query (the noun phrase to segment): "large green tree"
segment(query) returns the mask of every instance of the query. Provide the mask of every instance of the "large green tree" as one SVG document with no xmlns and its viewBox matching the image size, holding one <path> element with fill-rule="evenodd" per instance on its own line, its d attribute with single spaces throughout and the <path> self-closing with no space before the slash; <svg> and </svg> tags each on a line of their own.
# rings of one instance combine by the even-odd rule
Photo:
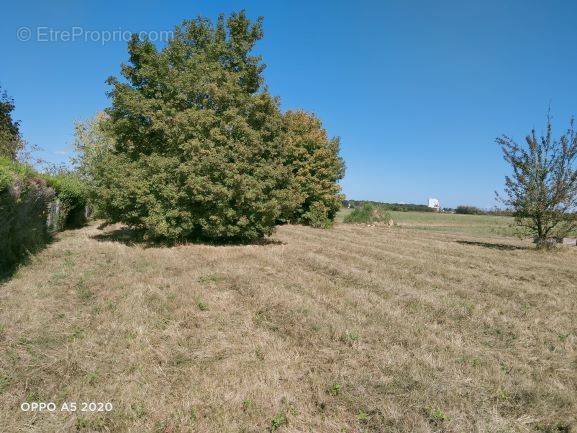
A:
<svg viewBox="0 0 577 433">
<path fill-rule="evenodd" d="M 263 83 L 261 58 L 251 53 L 255 44 L 262 36 L 262 21 L 252 22 L 241 11 L 226 18 L 221 16 L 216 24 L 201 18 L 185 22 L 175 29 L 174 36 L 161 51 L 150 42 L 134 37 L 129 44 L 130 63 L 122 66 L 123 81 L 110 77 L 112 106 L 107 111 L 108 118 L 102 127 L 114 140 L 113 149 L 102 156 L 101 166 L 107 168 L 99 174 L 98 205 L 110 222 L 125 222 L 132 226 L 144 229 L 149 237 L 176 240 L 199 236 L 207 238 L 249 240 L 271 233 L 276 222 L 292 213 L 297 203 L 292 182 L 292 170 L 285 163 L 283 139 L 283 121 L 276 98 L 270 95 Z"/>
<path fill-rule="evenodd" d="M 293 176 L 293 186 L 297 200 L 297 206 L 290 216 L 289 221 L 320 227 L 327 227 L 331 225 L 344 197 L 340 192 L 338 181 L 344 176 L 344 163 L 339 154 L 339 138 L 329 138 L 321 122 L 315 115 L 300 110 L 286 112 L 283 116 L 284 135 L 283 140 L 286 147 L 286 163 L 291 169 Z"/>
<path fill-rule="evenodd" d="M 13 100 L 7 96 L 7 93 L 0 88 L 0 157 L 6 157 L 12 160 L 16 160 L 18 153 L 23 148 L 23 143 L 20 136 L 19 123 L 12 118 L 12 113 L 15 107 Z"/>
</svg>

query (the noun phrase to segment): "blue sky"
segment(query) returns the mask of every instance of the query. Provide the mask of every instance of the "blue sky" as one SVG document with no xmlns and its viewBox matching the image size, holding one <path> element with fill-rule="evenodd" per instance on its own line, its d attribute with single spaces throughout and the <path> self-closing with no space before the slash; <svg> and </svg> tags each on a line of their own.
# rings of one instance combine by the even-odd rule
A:
<svg viewBox="0 0 577 433">
<path fill-rule="evenodd" d="M 493 138 L 503 133 L 520 138 L 534 127 L 541 131 L 549 102 L 558 131 L 565 128 L 571 115 L 577 112 L 577 2 L 556 0 L 422 1 L 281 1 L 91 1 L 54 0 L 49 2 L 21 0 L 3 5 L 3 22 L 0 33 L 3 54 L 0 69 L 0 84 L 16 101 L 15 117 L 21 121 L 24 138 L 44 149 L 43 158 L 55 162 L 67 160 L 72 146 L 74 121 L 87 118 L 108 105 L 106 77 L 118 74 L 120 65 L 127 58 L 125 42 L 84 41 L 82 36 L 71 42 L 34 41 L 39 32 L 71 30 L 76 26 L 86 31 L 167 31 L 184 19 L 202 15 L 214 18 L 219 14 L 245 8 L 250 17 L 264 16 L 265 39 L 256 47 L 268 66 L 264 75 L 272 93 L 281 97 L 283 109 L 302 108 L 319 114 L 330 134 L 340 136 L 348 172 L 341 185 L 349 198 L 401 202 L 424 203 L 428 197 L 439 197 L 443 206 L 470 204 L 485 207 L 494 206 L 494 191 L 501 188 L 507 169 Z M 19 41 L 16 31 L 23 26 L 31 30 L 31 41 Z"/>
</svg>

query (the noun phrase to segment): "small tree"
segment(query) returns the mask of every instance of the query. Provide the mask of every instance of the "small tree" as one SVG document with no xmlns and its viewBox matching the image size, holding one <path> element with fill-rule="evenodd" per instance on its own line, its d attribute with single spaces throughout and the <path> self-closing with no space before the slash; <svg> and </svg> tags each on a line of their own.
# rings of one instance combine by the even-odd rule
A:
<svg viewBox="0 0 577 433">
<path fill-rule="evenodd" d="M 577 136 L 572 119 L 566 133 L 558 139 L 553 138 L 551 119 L 548 115 L 545 135 L 538 138 L 534 130 L 525 139 L 527 145 L 521 146 L 508 136 L 502 136 L 496 140 L 501 147 L 505 160 L 512 166 L 513 174 L 505 178 L 505 196 L 498 195 L 498 199 L 508 207 L 512 209 L 517 225 L 534 235 L 537 247 L 549 246 L 552 239 L 565 236 L 577 228 L 577 171 L 575 165 L 577 158 Z"/>
<path fill-rule="evenodd" d="M 13 100 L 7 96 L 7 92 L 0 90 L 0 157 L 6 157 L 12 160 L 16 160 L 18 153 L 23 148 L 23 143 L 20 137 L 19 127 L 19 123 L 12 118 L 12 112 L 15 107 Z"/>
</svg>

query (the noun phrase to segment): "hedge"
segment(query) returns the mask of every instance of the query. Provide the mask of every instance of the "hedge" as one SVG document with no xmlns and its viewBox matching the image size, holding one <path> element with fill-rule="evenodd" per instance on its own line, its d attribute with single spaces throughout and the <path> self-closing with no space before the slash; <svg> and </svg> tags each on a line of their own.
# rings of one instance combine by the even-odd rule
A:
<svg viewBox="0 0 577 433">
<path fill-rule="evenodd" d="M 388 203 L 372 201 L 364 200 L 344 200 L 343 203 L 344 207 L 360 208 L 366 204 L 374 206 L 378 206 L 388 211 L 409 212 L 433 212 L 436 210 L 425 205 L 419 204 Z"/>
<path fill-rule="evenodd" d="M 12 269 L 23 257 L 44 245 L 50 239 L 46 222 L 48 210 L 48 205 L 54 198 L 55 194 L 53 189 L 48 186 L 45 180 L 40 177 L 28 166 L 16 163 L 4 158 L 0 158 L 0 275 L 3 275 Z"/>
<path fill-rule="evenodd" d="M 15 162 L 9 159 L 0 157 L 0 276 L 7 274 L 27 255 L 43 246 L 50 238 L 51 233 L 67 228 L 79 227 L 86 222 L 86 215 L 88 190 L 84 182 L 74 174 L 40 175 L 29 166 Z"/>
</svg>

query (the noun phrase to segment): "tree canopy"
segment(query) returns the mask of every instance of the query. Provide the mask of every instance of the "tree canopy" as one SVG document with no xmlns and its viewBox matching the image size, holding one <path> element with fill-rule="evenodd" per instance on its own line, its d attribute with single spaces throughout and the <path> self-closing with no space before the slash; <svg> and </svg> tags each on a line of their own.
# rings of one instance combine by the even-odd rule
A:
<svg viewBox="0 0 577 433">
<path fill-rule="evenodd" d="M 283 139 L 286 149 L 286 163 L 292 170 L 297 205 L 290 218 L 291 222 L 302 223 L 318 227 L 326 227 L 330 225 L 342 204 L 344 197 L 340 192 L 340 187 L 337 182 L 344 176 L 344 163 L 339 154 L 340 143 L 338 138 L 329 139 L 326 131 L 322 126 L 322 122 L 314 115 L 300 110 L 286 112 L 283 117 L 284 133 Z"/>
<path fill-rule="evenodd" d="M 7 93 L 0 88 L 0 156 L 6 157 L 12 160 L 16 160 L 18 153 L 22 147 L 22 141 L 20 137 L 19 123 L 12 118 L 12 113 L 15 107 L 14 102 L 11 98 L 8 97 Z"/>
<path fill-rule="evenodd" d="M 255 43 L 263 36 L 261 19 L 251 22 L 242 11 L 226 17 L 221 15 L 215 25 L 203 18 L 185 21 L 175 29 L 174 36 L 162 50 L 150 42 L 134 36 L 128 46 L 129 63 L 122 65 L 122 78 L 109 77 L 111 106 L 98 121 L 96 139 L 85 129 L 79 133 L 81 153 L 90 158 L 88 174 L 95 186 L 95 202 L 109 222 L 122 222 L 144 230 L 148 237 L 176 240 L 200 237 L 219 240 L 250 240 L 269 234 L 279 221 L 293 221 L 325 226 L 333 219 L 341 199 L 336 181 L 342 177 L 344 168 L 338 153 L 338 139 L 329 140 L 317 117 L 300 112 L 281 113 L 278 99 L 268 92 L 262 74 L 264 66 L 260 57 L 252 54 Z"/>
</svg>

